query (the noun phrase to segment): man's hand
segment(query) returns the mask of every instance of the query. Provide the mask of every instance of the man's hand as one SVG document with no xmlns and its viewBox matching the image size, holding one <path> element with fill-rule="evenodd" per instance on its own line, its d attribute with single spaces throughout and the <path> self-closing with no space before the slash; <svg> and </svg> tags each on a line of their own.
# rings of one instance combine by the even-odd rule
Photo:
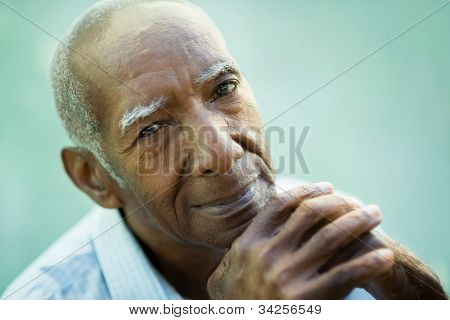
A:
<svg viewBox="0 0 450 320">
<path fill-rule="evenodd" d="M 372 242 L 375 247 L 381 242 L 388 246 L 394 252 L 396 263 L 388 272 L 370 281 L 363 287 L 378 299 L 449 299 L 435 273 L 409 250 L 382 233 L 374 232 Z"/>
<path fill-rule="evenodd" d="M 368 233 L 380 223 L 380 210 L 375 206 L 360 207 L 357 202 L 343 196 L 334 194 L 331 184 L 324 183 L 299 187 L 276 197 L 266 207 L 254 220 L 244 233 L 234 241 L 231 247 L 209 279 L 208 290 L 211 298 L 220 299 L 336 299 L 343 298 L 354 288 L 363 285 L 384 274 L 394 265 L 394 253 L 381 244 L 374 250 L 368 250 L 360 255 L 337 262 L 341 250 L 352 242 L 355 238 Z M 334 265 L 328 263 L 334 260 Z"/>
<path fill-rule="evenodd" d="M 406 248 L 389 237 L 384 233 L 374 230 L 356 238 L 343 248 L 321 268 L 322 272 L 326 271 L 333 267 L 351 259 L 354 259 L 375 250 L 387 247 L 394 253 L 395 264 L 386 272 L 370 280 L 361 286 L 377 299 L 449 299 L 437 276 L 427 265 Z"/>
</svg>

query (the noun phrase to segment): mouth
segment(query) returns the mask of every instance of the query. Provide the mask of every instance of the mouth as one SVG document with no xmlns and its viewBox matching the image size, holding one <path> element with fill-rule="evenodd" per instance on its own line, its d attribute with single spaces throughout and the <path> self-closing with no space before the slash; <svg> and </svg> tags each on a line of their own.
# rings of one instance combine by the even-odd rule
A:
<svg viewBox="0 0 450 320">
<path fill-rule="evenodd" d="M 253 181 L 245 187 L 236 192 L 231 195 L 217 200 L 213 202 L 201 205 L 191 207 L 191 213 L 201 213 L 206 214 L 212 216 L 220 216 L 225 217 L 232 216 L 238 213 L 243 211 L 247 211 L 255 207 L 257 203 L 256 199 L 258 194 L 257 185 L 256 181 Z"/>
</svg>

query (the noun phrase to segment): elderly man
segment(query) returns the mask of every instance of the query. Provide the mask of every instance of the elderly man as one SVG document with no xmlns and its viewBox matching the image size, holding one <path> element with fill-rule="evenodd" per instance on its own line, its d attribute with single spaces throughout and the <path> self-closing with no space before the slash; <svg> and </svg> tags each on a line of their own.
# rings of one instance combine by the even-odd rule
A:
<svg viewBox="0 0 450 320">
<path fill-rule="evenodd" d="M 329 183 L 308 184 L 277 194 L 269 155 L 262 139 L 262 125 L 251 89 L 232 58 L 218 29 L 199 8 L 185 1 L 118 0 L 102 2 L 91 8 L 76 22 L 57 50 L 52 63 L 51 74 L 57 108 L 65 126 L 76 146 L 61 151 L 65 170 L 76 186 L 100 205 L 28 268 L 4 293 L 4 298 L 41 299 L 177 299 L 181 298 L 260 299 L 345 299 L 356 288 L 363 288 L 375 298 L 428 299 L 447 298 L 434 273 L 407 250 L 373 229 L 380 223 L 380 210 L 374 205 L 363 207 L 358 201 L 337 194 Z"/>
</svg>

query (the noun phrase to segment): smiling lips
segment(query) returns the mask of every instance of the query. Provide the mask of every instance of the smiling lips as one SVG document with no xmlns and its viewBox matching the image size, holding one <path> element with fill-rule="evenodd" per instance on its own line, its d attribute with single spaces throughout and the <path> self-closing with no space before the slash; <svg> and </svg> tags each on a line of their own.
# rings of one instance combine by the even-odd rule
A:
<svg viewBox="0 0 450 320">
<path fill-rule="evenodd" d="M 257 192 L 255 184 L 256 184 L 254 180 L 253 182 L 248 185 L 244 188 L 233 194 L 232 195 L 207 204 L 191 207 L 192 213 L 202 213 L 214 216 L 231 216 L 242 211 L 245 211 L 249 209 L 254 206 L 256 197 L 255 196 Z"/>
</svg>

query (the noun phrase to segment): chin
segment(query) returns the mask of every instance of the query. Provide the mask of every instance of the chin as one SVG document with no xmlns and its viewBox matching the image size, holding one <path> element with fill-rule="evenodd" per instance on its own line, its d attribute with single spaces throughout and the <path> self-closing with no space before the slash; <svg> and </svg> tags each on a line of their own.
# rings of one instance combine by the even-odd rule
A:
<svg viewBox="0 0 450 320">
<path fill-rule="evenodd" d="M 250 225 L 253 220 L 264 208 L 273 195 L 275 191 L 273 184 L 268 182 L 264 179 L 259 179 L 248 186 L 235 198 L 233 198 L 231 203 L 227 202 L 203 207 L 190 211 L 191 217 L 190 225 L 196 227 L 191 229 L 191 238 L 197 238 L 196 244 L 214 248 L 228 248 L 245 230 Z M 194 235 L 196 230 L 198 235 Z M 198 233 L 200 231 L 204 232 Z"/>
<path fill-rule="evenodd" d="M 252 220 L 250 220 L 230 230 L 228 230 L 212 237 L 210 241 L 209 242 L 208 246 L 214 248 L 226 249 L 230 247 L 231 247 L 232 243 L 243 233 L 250 224 Z"/>
</svg>

